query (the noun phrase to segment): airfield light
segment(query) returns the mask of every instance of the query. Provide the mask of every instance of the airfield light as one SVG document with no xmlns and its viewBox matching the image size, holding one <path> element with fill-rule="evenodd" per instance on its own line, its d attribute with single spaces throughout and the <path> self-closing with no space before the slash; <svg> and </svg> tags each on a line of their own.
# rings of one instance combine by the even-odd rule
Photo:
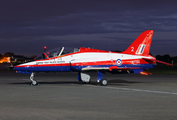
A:
<svg viewBox="0 0 177 120">
<path fill-rule="evenodd" d="M 4 58 L 0 59 L 0 63 L 10 63 L 11 61 L 10 62 L 10 57 L 2 57 Z"/>
</svg>

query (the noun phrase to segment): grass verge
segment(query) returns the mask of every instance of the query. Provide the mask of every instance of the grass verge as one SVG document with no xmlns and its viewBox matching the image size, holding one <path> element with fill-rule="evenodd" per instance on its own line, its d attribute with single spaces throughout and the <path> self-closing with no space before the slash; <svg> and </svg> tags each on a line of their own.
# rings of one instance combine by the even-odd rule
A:
<svg viewBox="0 0 177 120">
<path fill-rule="evenodd" d="M 162 67 L 157 66 L 155 67 L 156 68 L 150 69 L 147 71 L 153 74 L 168 74 L 173 75 L 171 74 L 177 75 L 177 68 L 176 67 L 174 68 L 173 66 L 173 68 L 170 66 L 164 67 L 166 66 Z"/>
</svg>

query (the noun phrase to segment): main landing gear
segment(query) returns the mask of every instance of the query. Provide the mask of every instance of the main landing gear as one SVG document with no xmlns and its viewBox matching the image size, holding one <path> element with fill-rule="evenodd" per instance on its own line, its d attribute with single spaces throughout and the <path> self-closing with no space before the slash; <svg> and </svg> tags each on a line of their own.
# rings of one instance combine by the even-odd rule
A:
<svg viewBox="0 0 177 120">
<path fill-rule="evenodd" d="M 78 80 L 84 82 L 85 83 L 89 83 L 90 81 L 90 77 L 91 79 L 90 75 L 85 73 L 79 72 L 78 75 Z M 103 73 L 99 71 L 98 70 L 97 82 L 101 84 L 99 85 L 106 86 L 108 84 L 108 80 L 103 78 Z"/>
<path fill-rule="evenodd" d="M 35 74 L 36 73 L 32 72 L 30 78 L 30 79 L 32 82 L 31 86 L 32 85 L 37 85 L 37 81 L 34 80 L 34 76 Z"/>
<path fill-rule="evenodd" d="M 85 83 L 89 83 L 91 78 L 90 75 L 85 73 L 79 72 L 78 75 L 78 80 L 84 82 Z M 100 71 L 98 71 L 97 82 L 101 84 L 99 85 L 106 86 L 108 84 L 108 80 L 103 78 L 103 73 Z M 34 86 L 37 85 L 37 81 L 34 80 L 35 73 L 33 72 L 32 72 L 30 78 L 31 82 L 33 82 L 30 84 Z"/>
<path fill-rule="evenodd" d="M 103 86 L 107 86 L 108 82 L 107 79 L 102 79 L 100 82 L 101 85 Z"/>
<path fill-rule="evenodd" d="M 103 86 L 107 86 L 108 82 L 108 80 L 103 78 L 103 74 L 104 76 L 103 72 L 99 71 L 98 70 L 97 82 L 98 82 Z"/>
</svg>

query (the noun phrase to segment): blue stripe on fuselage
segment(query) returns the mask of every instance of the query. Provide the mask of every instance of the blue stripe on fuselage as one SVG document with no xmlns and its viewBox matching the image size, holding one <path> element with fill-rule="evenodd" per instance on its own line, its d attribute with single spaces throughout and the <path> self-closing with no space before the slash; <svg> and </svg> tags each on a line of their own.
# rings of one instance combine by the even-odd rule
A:
<svg viewBox="0 0 177 120">
<path fill-rule="evenodd" d="M 65 71 L 71 71 L 70 66 L 62 66 L 64 67 L 58 66 L 43 66 L 41 67 L 15 67 L 14 69 L 17 71 L 22 71 L 37 72 L 50 72 Z"/>
</svg>

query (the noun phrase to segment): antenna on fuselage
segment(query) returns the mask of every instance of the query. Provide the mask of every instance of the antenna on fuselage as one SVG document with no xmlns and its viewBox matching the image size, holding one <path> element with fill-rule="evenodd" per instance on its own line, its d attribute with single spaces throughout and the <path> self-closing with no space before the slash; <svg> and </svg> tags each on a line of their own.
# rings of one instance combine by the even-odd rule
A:
<svg viewBox="0 0 177 120">
<path fill-rule="evenodd" d="M 44 52 L 46 52 L 47 47 L 45 45 L 44 48 Z"/>
</svg>

